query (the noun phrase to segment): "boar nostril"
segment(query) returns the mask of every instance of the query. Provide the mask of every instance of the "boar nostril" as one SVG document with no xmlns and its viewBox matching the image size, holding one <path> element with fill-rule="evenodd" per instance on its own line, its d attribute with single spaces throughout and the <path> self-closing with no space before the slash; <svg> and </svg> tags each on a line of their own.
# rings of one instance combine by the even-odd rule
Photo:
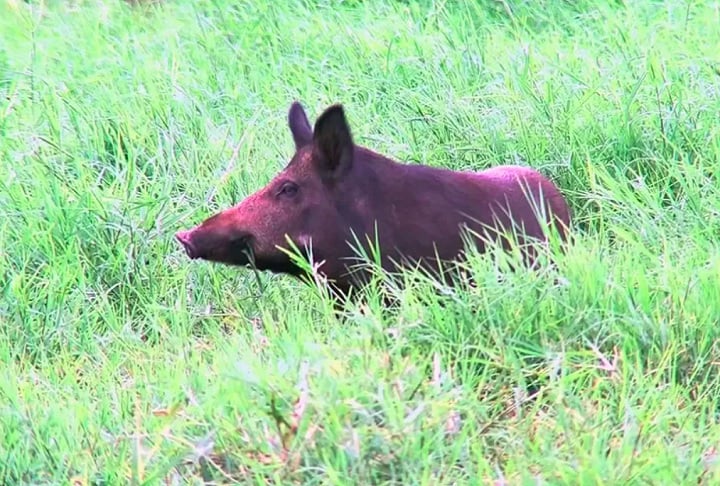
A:
<svg viewBox="0 0 720 486">
<path fill-rule="evenodd" d="M 180 231 L 175 234 L 175 238 L 181 243 L 188 257 L 192 259 L 196 257 L 196 250 L 191 240 L 189 231 Z"/>
</svg>

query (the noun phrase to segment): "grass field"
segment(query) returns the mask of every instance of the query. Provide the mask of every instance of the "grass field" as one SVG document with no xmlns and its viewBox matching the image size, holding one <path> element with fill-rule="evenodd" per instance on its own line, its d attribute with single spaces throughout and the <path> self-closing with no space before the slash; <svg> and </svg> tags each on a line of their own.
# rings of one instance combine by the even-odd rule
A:
<svg viewBox="0 0 720 486">
<path fill-rule="evenodd" d="M 713 0 L 621 1 L 368 0 L 242 1 L 203 0 L 132 7 L 120 1 L 0 2 L 0 484 L 198 484 L 203 482 L 269 484 L 716 484 L 720 479 L 720 248 L 720 8 Z M 171 236 L 261 187 L 294 153 L 285 115 L 292 99 L 302 100 L 312 120 L 330 103 L 343 102 L 357 142 L 404 161 L 471 170 L 510 162 L 534 166 L 557 182 L 573 207 L 576 242 L 558 261 L 559 285 L 546 273 L 516 272 L 499 281 L 493 258 L 471 260 L 478 286 L 436 290 L 431 281 L 402 287 L 386 279 L 367 300 L 337 317 L 322 294 L 289 278 L 189 261 Z M 383 309 L 380 290 L 399 298 L 398 309 Z"/>
</svg>

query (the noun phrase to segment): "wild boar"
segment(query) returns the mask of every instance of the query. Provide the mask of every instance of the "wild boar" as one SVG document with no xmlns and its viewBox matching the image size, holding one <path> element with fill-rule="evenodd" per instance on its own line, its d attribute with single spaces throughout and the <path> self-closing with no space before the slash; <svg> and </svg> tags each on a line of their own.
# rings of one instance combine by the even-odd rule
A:
<svg viewBox="0 0 720 486">
<path fill-rule="evenodd" d="M 463 172 L 417 164 L 400 163 L 355 143 L 342 104 L 331 105 L 317 119 L 313 129 L 301 104 L 295 100 L 288 110 L 288 125 L 295 144 L 295 154 L 283 170 L 264 187 L 233 206 L 210 217 L 193 229 L 175 233 L 189 258 L 240 266 L 253 266 L 257 269 L 299 277 L 308 276 L 281 248 L 288 249 L 288 239 L 318 263 L 317 271 L 326 278 L 335 294 L 342 296 L 364 283 L 367 275 L 358 264 L 357 244 L 379 248 L 382 268 L 391 272 L 411 263 L 435 272 L 439 263 L 463 260 L 468 234 L 480 253 L 485 251 L 487 242 L 496 239 L 506 250 L 511 247 L 506 231 L 512 232 L 520 245 L 532 240 L 547 243 L 546 229 L 554 225 L 562 242 L 566 241 L 570 220 L 569 206 L 556 186 L 534 169 L 515 165 L 500 166 L 476 172 Z M 524 249 L 524 259 L 532 265 L 536 254 L 530 249 Z"/>
</svg>

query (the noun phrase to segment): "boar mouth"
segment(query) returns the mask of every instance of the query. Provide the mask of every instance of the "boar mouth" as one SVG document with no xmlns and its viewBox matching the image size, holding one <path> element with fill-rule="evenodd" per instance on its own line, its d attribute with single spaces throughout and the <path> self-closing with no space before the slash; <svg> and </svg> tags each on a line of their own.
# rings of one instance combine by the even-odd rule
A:
<svg viewBox="0 0 720 486">
<path fill-rule="evenodd" d="M 243 235 L 232 240 L 229 244 L 229 253 L 238 265 L 252 265 L 254 262 L 254 257 L 253 248 L 251 242 L 252 239 L 250 235 Z"/>
</svg>

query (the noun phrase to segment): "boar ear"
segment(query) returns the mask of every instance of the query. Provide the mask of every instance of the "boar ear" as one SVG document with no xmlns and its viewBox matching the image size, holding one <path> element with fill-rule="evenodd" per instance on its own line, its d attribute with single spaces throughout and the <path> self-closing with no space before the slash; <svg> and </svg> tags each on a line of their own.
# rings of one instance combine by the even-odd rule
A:
<svg viewBox="0 0 720 486">
<path fill-rule="evenodd" d="M 296 150 L 312 142 L 312 128 L 302 105 L 296 101 L 292 103 L 288 113 L 288 124 L 295 144 Z"/>
<path fill-rule="evenodd" d="M 326 109 L 324 113 L 316 120 L 314 131 L 314 138 L 315 160 L 324 176 L 334 179 L 345 173 L 352 166 L 354 144 L 352 138 L 351 131 L 347 122 L 342 105 L 336 104 Z"/>
</svg>

